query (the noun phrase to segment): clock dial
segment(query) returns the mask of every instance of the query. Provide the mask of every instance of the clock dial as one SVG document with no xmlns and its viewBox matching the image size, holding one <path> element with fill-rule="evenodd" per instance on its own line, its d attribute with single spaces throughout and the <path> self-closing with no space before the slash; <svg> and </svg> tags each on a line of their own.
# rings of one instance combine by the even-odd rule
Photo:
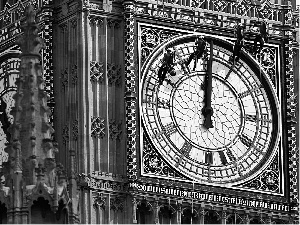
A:
<svg viewBox="0 0 300 225">
<path fill-rule="evenodd" d="M 229 62 L 231 44 L 210 37 L 206 37 L 209 54 L 201 59 L 193 59 L 189 65 L 184 64 L 188 58 L 195 50 L 194 42 L 195 36 L 189 35 L 172 41 L 164 46 L 159 47 L 149 58 L 142 70 L 141 95 L 141 112 L 144 129 L 153 146 L 171 166 L 188 177 L 203 183 L 235 184 L 250 179 L 255 176 L 266 166 L 274 154 L 273 150 L 278 140 L 278 128 L 276 124 L 278 119 L 277 102 L 271 83 L 261 70 L 253 67 L 256 65 L 251 58 L 244 55 L 234 66 Z M 209 57 L 212 58 L 211 70 L 212 76 L 211 105 L 213 112 L 211 117 L 213 127 L 205 128 L 204 123 L 205 117 L 202 112 L 205 105 L 205 80 L 207 76 L 209 63 L 207 63 Z M 164 48 L 171 49 L 175 54 L 173 68 L 177 75 L 167 75 L 162 85 L 158 85 L 158 70 L 163 65 Z"/>
</svg>

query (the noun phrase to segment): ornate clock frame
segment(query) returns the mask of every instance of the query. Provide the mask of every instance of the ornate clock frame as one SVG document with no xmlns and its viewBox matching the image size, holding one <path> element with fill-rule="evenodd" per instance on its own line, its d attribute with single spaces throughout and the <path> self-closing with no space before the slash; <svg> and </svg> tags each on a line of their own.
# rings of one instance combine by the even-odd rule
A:
<svg viewBox="0 0 300 225">
<path fill-rule="evenodd" d="M 288 175 L 284 170 L 287 164 L 288 156 L 284 150 L 284 146 L 286 135 L 284 134 L 285 130 L 284 125 L 280 124 L 278 125 L 283 127 L 279 147 L 272 163 L 269 164 L 263 176 L 263 173 L 257 178 L 242 184 L 238 185 L 231 190 L 227 190 L 228 193 L 237 193 L 242 196 L 255 196 L 255 192 L 266 196 L 271 199 L 276 199 L 285 202 L 289 188 L 286 182 Z M 141 138 L 140 145 L 141 151 L 138 160 L 140 167 L 137 171 L 138 172 L 137 177 L 143 182 L 155 182 L 159 180 L 163 183 L 167 183 L 169 182 L 173 183 L 177 181 L 185 183 L 194 181 L 187 181 L 185 177 L 177 171 L 169 167 L 168 163 L 160 157 L 160 155 L 156 152 L 151 150 L 151 144 L 145 140 L 145 138 Z M 150 54 L 154 47 L 175 36 L 180 35 L 185 35 L 193 32 L 182 29 L 168 28 L 157 25 L 146 24 L 144 23 L 139 23 L 139 57 L 140 63 L 139 72 L 148 55 Z M 280 42 L 277 43 L 268 45 L 269 49 L 274 53 L 277 61 L 274 68 L 264 67 L 269 75 L 273 73 L 271 77 L 272 81 L 276 83 L 277 98 L 278 97 L 282 103 L 285 99 L 284 92 L 284 80 L 274 80 L 277 79 L 283 79 L 284 70 L 280 68 L 280 64 L 283 60 L 283 51 L 282 53 Z M 279 179 L 277 184 L 278 186 L 277 191 L 269 191 L 266 184 L 262 184 L 267 180 L 270 173 L 276 173 Z M 160 171 L 153 169 L 152 172 L 147 167 L 145 163 L 145 156 L 149 156 L 150 153 L 159 163 Z M 155 41 L 147 43 L 143 40 L 143 32 L 149 34 L 148 40 L 155 38 Z M 285 115 L 285 107 L 281 103 L 281 113 Z M 210 190 L 220 191 L 220 188 L 212 186 Z M 285 121 L 285 116 L 281 116 L 282 121 Z M 232 41 L 234 39 L 229 36 L 228 39 Z M 249 41 L 246 46 L 246 52 L 249 45 Z M 274 77 L 274 69 L 277 71 Z M 168 177 L 164 171 L 168 171 Z M 248 193 L 242 193 L 244 189 Z M 259 61 L 259 57 L 255 59 Z M 203 32 L 199 32 L 200 35 Z"/>
</svg>

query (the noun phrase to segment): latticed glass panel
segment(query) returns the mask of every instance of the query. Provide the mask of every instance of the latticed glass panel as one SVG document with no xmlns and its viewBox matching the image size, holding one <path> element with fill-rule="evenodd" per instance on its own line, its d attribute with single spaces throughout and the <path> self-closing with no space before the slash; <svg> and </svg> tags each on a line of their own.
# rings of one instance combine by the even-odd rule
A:
<svg viewBox="0 0 300 225">
<path fill-rule="evenodd" d="M 10 113 L 12 108 L 15 104 L 13 97 L 16 91 L 16 86 L 15 82 L 19 75 L 19 71 L 20 59 L 16 58 L 8 58 L 10 59 L 5 59 L 0 62 L 0 168 L 2 165 L 2 163 L 7 161 L 8 156 L 6 152 L 4 151 L 5 145 L 9 140 L 10 135 L 8 132 L 8 128 L 13 122 L 13 117 Z"/>
</svg>

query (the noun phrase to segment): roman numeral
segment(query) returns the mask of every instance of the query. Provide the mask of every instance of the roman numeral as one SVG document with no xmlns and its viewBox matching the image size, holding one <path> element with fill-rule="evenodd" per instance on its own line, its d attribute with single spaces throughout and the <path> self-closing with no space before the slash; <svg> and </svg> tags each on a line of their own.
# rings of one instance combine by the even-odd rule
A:
<svg viewBox="0 0 300 225">
<path fill-rule="evenodd" d="M 205 153 L 205 163 L 210 165 L 211 163 L 212 165 L 213 161 L 212 152 L 208 151 L 206 152 Z"/>
<path fill-rule="evenodd" d="M 239 135 L 239 137 L 242 143 L 249 148 L 252 144 L 252 140 L 250 140 L 250 138 L 244 134 L 240 134 L 242 135 Z"/>
<path fill-rule="evenodd" d="M 154 135 L 153 133 L 153 138 L 156 138 L 160 141 L 164 140 L 162 138 L 162 134 L 165 133 L 161 131 L 160 133 L 159 130 L 156 128 L 155 127 L 153 131 Z"/>
<path fill-rule="evenodd" d="M 257 121 L 257 117 L 258 116 L 254 115 L 245 114 L 245 119 L 246 121 L 255 122 Z"/>
<path fill-rule="evenodd" d="M 190 152 L 192 148 L 192 146 L 189 142 L 185 141 L 181 149 L 180 150 L 183 154 L 185 156 L 189 156 Z"/>
<path fill-rule="evenodd" d="M 227 160 L 223 151 L 219 151 L 218 153 L 219 153 L 220 158 L 223 165 L 227 165 L 228 164 Z"/>
<path fill-rule="evenodd" d="M 168 100 L 163 100 L 165 99 L 160 100 L 158 97 L 157 104 L 158 108 L 160 108 L 169 109 L 170 107 L 170 101 Z"/>
<path fill-rule="evenodd" d="M 164 131 L 165 135 L 169 137 L 173 134 L 177 132 L 177 130 L 175 124 L 173 122 L 166 124 L 163 128 L 163 133 Z"/>
<path fill-rule="evenodd" d="M 267 114 L 262 114 L 262 119 L 261 120 L 264 126 L 269 125 L 267 124 L 273 121 L 269 119 L 269 115 Z"/>
<path fill-rule="evenodd" d="M 227 148 L 226 153 L 229 159 L 234 162 L 235 160 L 236 162 L 236 158 L 233 154 L 231 149 Z"/>
<path fill-rule="evenodd" d="M 244 98 L 251 94 L 251 93 L 256 92 L 262 87 L 260 86 L 255 86 L 251 89 L 249 89 L 243 92 L 238 94 L 239 98 Z"/>
</svg>

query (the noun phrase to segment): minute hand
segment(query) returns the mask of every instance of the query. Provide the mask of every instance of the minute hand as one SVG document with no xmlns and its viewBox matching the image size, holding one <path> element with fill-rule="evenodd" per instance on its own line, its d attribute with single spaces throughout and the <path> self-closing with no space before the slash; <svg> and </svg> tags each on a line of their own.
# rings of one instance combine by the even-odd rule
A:
<svg viewBox="0 0 300 225">
<path fill-rule="evenodd" d="M 203 126 L 208 129 L 211 128 L 213 128 L 211 116 L 213 115 L 213 110 L 211 106 L 212 87 L 212 69 L 213 51 L 213 42 L 211 39 L 210 48 L 210 54 L 209 59 L 207 63 L 207 72 L 205 84 L 205 96 L 204 102 L 205 100 L 205 105 L 202 111 L 202 113 L 204 116 L 204 122 Z"/>
</svg>

